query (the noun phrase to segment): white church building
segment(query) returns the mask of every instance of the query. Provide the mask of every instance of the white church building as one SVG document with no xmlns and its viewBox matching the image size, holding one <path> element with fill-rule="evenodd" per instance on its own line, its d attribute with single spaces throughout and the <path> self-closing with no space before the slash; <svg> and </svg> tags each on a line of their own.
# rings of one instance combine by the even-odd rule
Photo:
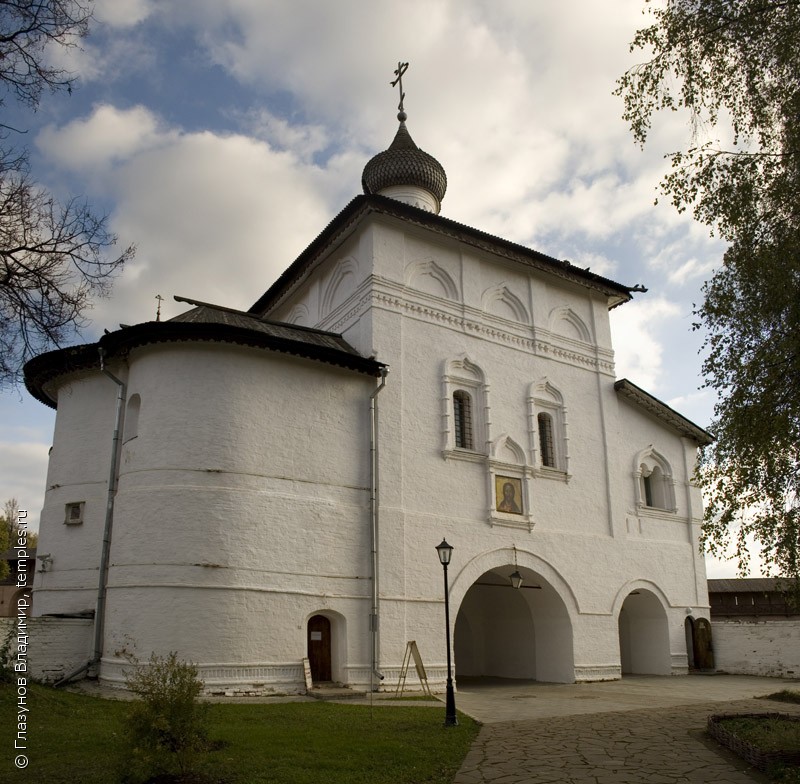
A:
<svg viewBox="0 0 800 784">
<path fill-rule="evenodd" d="M 616 380 L 608 312 L 641 291 L 440 215 L 447 180 L 442 166 L 413 143 L 402 112 L 395 141 L 365 165 L 361 194 L 334 218 L 247 312 L 185 299 L 187 311 L 173 319 L 125 326 L 92 343 L 46 353 L 26 364 L 26 385 L 33 396 L 57 411 L 41 524 L 33 602 L 31 662 L 37 674 L 51 681 L 90 673 L 109 685 L 121 685 L 130 659 L 172 652 L 197 664 L 207 689 L 263 693 L 304 691 L 306 668 L 315 683 L 330 681 L 361 689 L 395 689 L 408 642 L 415 639 L 432 686 L 442 688 L 447 674 L 443 574 L 435 548 L 444 538 L 454 547 L 448 573 L 454 677 L 489 676 L 559 682 L 617 679 L 631 673 L 684 675 L 695 660 L 695 631 L 710 617 L 704 563 L 698 544 L 702 497 L 691 481 L 698 446 L 710 442 L 709 434 L 627 379 Z"/>
</svg>

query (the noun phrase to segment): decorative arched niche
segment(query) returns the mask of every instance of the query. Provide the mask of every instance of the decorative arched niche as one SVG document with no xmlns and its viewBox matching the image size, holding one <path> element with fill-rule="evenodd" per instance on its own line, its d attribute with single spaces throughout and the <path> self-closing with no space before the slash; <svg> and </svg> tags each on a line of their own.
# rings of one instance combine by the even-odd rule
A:
<svg viewBox="0 0 800 784">
<path fill-rule="evenodd" d="M 141 409 L 141 399 L 139 393 L 133 393 L 128 399 L 126 405 L 123 432 L 123 443 L 130 441 L 138 436 L 140 409 Z"/>
<path fill-rule="evenodd" d="M 673 513 L 677 512 L 675 496 L 675 482 L 670 464 L 665 457 L 656 450 L 652 444 L 636 454 L 633 474 L 635 485 L 635 496 L 637 509 L 644 510 L 648 509 L 665 511 Z"/>
<path fill-rule="evenodd" d="M 355 292 L 357 279 L 358 265 L 354 258 L 348 257 L 338 262 L 325 285 L 322 299 L 320 316 L 323 318 L 328 315 L 337 307 L 344 302 Z"/>
<path fill-rule="evenodd" d="M 549 317 L 549 331 L 554 334 L 587 343 L 592 342 L 591 333 L 584 321 L 568 306 L 559 306 L 551 311 Z"/>
<path fill-rule="evenodd" d="M 485 290 L 482 296 L 482 310 L 486 313 L 523 324 L 530 324 L 530 318 L 526 307 L 516 295 L 512 293 L 504 282 Z"/>
<path fill-rule="evenodd" d="M 432 259 L 413 262 L 407 265 L 404 276 L 405 285 L 409 288 L 437 297 L 455 301 L 459 299 L 458 288 L 450 274 Z"/>
<path fill-rule="evenodd" d="M 286 323 L 309 327 L 311 326 L 311 322 L 309 310 L 305 303 L 298 303 L 293 306 L 286 317 Z"/>
</svg>

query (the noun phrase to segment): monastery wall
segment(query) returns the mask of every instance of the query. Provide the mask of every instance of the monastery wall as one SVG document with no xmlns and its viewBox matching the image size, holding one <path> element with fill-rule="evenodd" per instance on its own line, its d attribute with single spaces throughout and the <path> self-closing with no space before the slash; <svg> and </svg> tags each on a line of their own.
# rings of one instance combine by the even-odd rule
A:
<svg viewBox="0 0 800 784">
<path fill-rule="evenodd" d="M 800 617 L 752 620 L 713 620 L 711 625 L 716 670 L 732 674 L 769 676 L 800 679 Z"/>
</svg>

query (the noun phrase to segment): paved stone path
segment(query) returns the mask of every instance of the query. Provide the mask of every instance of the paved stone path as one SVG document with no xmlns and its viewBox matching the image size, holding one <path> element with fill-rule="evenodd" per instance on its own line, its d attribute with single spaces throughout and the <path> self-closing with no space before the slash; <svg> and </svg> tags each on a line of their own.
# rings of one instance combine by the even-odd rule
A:
<svg viewBox="0 0 800 784">
<path fill-rule="evenodd" d="M 768 781 L 763 775 L 704 735 L 708 716 L 715 713 L 780 711 L 800 714 L 800 706 L 754 699 L 727 702 L 711 701 L 642 709 L 587 713 L 495 722 L 483 726 L 455 779 L 454 784 L 749 784 Z"/>
</svg>

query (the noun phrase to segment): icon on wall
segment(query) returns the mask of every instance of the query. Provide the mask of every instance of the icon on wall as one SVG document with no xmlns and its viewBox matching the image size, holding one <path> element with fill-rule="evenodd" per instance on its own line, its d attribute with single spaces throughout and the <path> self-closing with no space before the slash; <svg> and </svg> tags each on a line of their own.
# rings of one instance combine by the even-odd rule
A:
<svg viewBox="0 0 800 784">
<path fill-rule="evenodd" d="M 516 514 L 522 514 L 522 492 L 521 479 L 519 478 L 495 475 L 496 511 L 505 513 Z"/>
</svg>

